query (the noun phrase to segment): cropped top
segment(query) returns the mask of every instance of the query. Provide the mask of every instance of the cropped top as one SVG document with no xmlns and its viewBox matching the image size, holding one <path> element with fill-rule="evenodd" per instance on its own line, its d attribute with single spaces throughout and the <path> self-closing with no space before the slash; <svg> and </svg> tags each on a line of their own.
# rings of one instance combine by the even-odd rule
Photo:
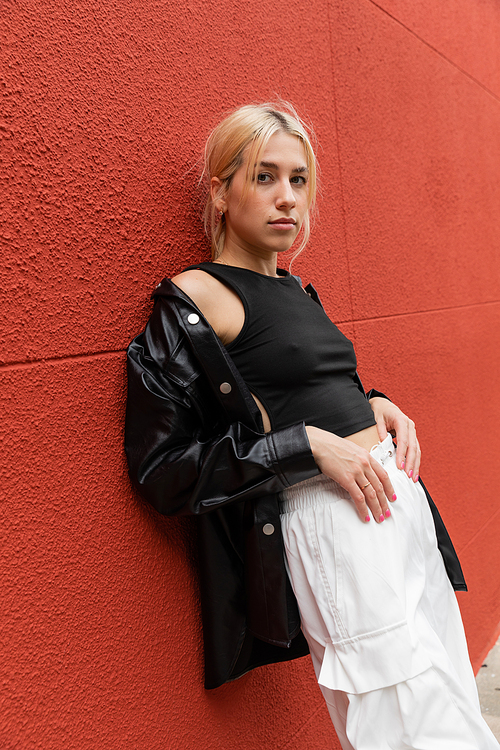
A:
<svg viewBox="0 0 500 750">
<path fill-rule="evenodd" d="M 376 424 L 371 407 L 355 381 L 356 361 L 353 345 L 330 320 L 322 308 L 305 293 L 295 277 L 278 268 L 279 277 L 270 277 L 248 269 L 211 263 L 202 263 L 189 267 L 205 271 L 232 289 L 240 298 L 244 307 L 245 320 L 239 335 L 225 347 L 250 390 L 261 402 L 269 417 L 272 429 L 284 428 L 301 421 L 344 437 Z"/>
</svg>

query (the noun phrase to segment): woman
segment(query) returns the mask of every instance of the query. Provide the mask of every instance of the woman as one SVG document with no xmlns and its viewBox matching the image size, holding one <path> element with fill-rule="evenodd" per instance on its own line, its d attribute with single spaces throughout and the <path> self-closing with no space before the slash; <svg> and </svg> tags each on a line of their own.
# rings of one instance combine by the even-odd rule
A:
<svg viewBox="0 0 500 750">
<path fill-rule="evenodd" d="M 482 719 L 453 587 L 465 589 L 460 567 L 435 507 L 419 482 L 420 452 L 413 422 L 385 397 L 373 390 L 366 396 L 357 376 L 353 346 L 327 318 L 312 287 L 303 290 L 296 278 L 277 268 L 278 255 L 307 242 L 316 183 L 315 156 L 305 127 L 290 106 L 261 105 L 241 107 L 224 120 L 207 139 L 205 173 L 208 185 L 206 220 L 212 242 L 212 263 L 201 263 L 160 284 L 154 293 L 155 306 L 147 328 L 129 347 L 129 391 L 126 444 L 132 478 L 139 491 L 162 514 L 195 514 L 199 519 L 200 566 L 207 688 L 216 687 L 258 665 L 302 656 L 308 649 L 343 750 L 423 748 L 430 750 L 486 750 L 499 747 Z"/>
</svg>

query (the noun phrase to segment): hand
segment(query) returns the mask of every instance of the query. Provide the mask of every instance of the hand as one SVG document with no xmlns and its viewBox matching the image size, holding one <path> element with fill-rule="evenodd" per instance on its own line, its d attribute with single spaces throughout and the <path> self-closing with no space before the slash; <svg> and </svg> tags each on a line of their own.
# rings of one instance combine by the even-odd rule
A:
<svg viewBox="0 0 500 750">
<path fill-rule="evenodd" d="M 379 462 L 374 459 L 365 449 L 348 440 L 344 439 L 324 430 L 311 426 L 305 426 L 314 458 L 321 472 L 338 483 L 351 495 L 361 519 L 366 522 L 370 521 L 369 510 L 377 522 L 381 523 L 390 514 L 388 498 L 395 501 L 396 497 L 388 475 Z"/>
<path fill-rule="evenodd" d="M 421 453 L 414 422 L 410 419 L 394 404 L 387 399 L 379 397 L 373 397 L 369 402 L 372 408 L 376 422 L 380 440 L 385 438 L 389 431 L 397 440 L 396 462 L 399 469 L 404 469 L 408 476 L 416 483 L 419 477 L 421 458 Z"/>
</svg>

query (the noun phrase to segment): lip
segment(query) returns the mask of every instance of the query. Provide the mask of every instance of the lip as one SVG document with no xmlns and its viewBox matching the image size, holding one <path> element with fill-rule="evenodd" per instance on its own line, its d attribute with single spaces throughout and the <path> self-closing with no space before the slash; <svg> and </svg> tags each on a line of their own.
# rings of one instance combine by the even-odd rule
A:
<svg viewBox="0 0 500 750">
<path fill-rule="evenodd" d="M 296 221 L 292 218 L 287 218 L 283 217 L 269 222 L 267 223 L 277 229 L 287 230 L 295 227 Z"/>
</svg>

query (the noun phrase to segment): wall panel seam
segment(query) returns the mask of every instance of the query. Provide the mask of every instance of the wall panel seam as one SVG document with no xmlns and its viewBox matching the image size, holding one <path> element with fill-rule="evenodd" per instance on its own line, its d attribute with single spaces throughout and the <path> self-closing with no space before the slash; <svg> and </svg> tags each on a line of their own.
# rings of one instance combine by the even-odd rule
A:
<svg viewBox="0 0 500 750">
<path fill-rule="evenodd" d="M 52 364 L 57 362 L 78 361 L 84 361 L 99 358 L 113 357 L 117 355 L 125 355 L 127 350 L 124 348 L 113 350 L 98 351 L 84 354 L 65 355 L 5 363 L 0 365 L 0 373 L 11 370 L 26 369 L 46 364 Z M 462 310 L 500 305 L 500 300 L 494 300 L 485 302 L 443 307 L 439 308 L 431 308 L 403 313 L 396 313 L 387 315 L 373 316 L 364 318 L 338 319 L 335 322 L 339 324 L 358 324 L 402 318 L 401 319 L 447 311 Z"/>
<path fill-rule="evenodd" d="M 469 309 L 494 306 L 500 304 L 500 300 L 494 300 L 492 301 L 477 303 L 472 303 L 464 305 L 455 305 L 436 308 L 430 308 L 402 313 L 396 313 L 392 314 L 353 319 L 349 321 L 342 321 L 346 323 L 361 324 L 366 322 L 381 321 L 402 318 L 410 318 L 414 316 L 431 314 L 441 312 L 465 310 Z"/>
<path fill-rule="evenodd" d="M 281 746 L 278 750 L 286 750 L 291 747 L 291 744 L 295 739 L 323 708 L 322 702 L 311 715 L 307 719 L 297 730 L 292 736 L 287 738 L 285 744 Z"/>
<path fill-rule="evenodd" d="M 99 359 L 112 358 L 118 355 L 126 355 L 126 349 L 118 349 L 116 350 L 99 351 L 91 353 L 48 357 L 26 361 L 22 361 L 7 363 L 0 365 L 0 373 L 10 371 L 27 369 L 40 366 L 46 364 L 54 364 L 58 362 L 79 361 L 86 361 L 94 359 Z"/>
<path fill-rule="evenodd" d="M 465 552 L 476 540 L 491 524 L 496 518 L 496 517 L 500 515 L 500 508 L 492 515 L 488 519 L 481 527 L 465 545 L 459 551 L 460 556 L 464 554 Z"/>
<path fill-rule="evenodd" d="M 457 70 L 476 84 L 498 102 L 500 103 L 500 96 L 495 93 L 483 83 L 461 67 L 451 59 L 423 38 L 384 8 L 378 4 L 375 0 L 365 0 L 387 16 L 413 36 Z"/>
</svg>

